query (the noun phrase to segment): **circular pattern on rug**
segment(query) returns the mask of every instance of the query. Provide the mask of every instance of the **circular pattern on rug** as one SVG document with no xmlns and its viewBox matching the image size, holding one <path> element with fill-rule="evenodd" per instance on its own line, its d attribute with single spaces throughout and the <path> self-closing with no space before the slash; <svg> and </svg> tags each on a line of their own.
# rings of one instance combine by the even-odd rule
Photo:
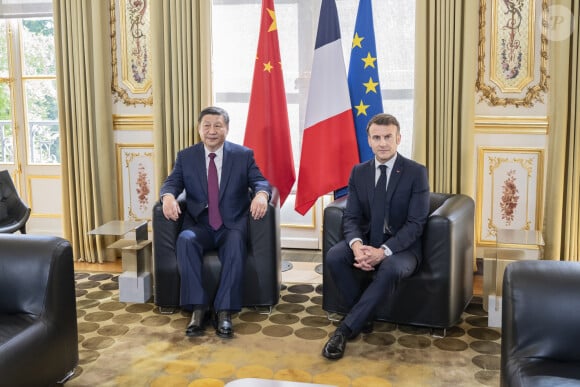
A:
<svg viewBox="0 0 580 387">
<path fill-rule="evenodd" d="M 87 299 L 91 299 L 96 300 L 106 299 L 111 297 L 112 293 L 111 291 L 96 291 L 95 292 L 91 292 L 91 293 L 86 295 Z"/>
<path fill-rule="evenodd" d="M 276 310 L 281 313 L 286 313 L 297 314 L 305 310 L 305 308 L 303 305 L 290 303 L 292 304 L 280 304 L 275 307 Z"/>
<path fill-rule="evenodd" d="M 235 325 L 235 333 L 244 335 L 248 335 L 255 334 L 261 331 L 262 328 L 260 324 L 244 322 Z"/>
<path fill-rule="evenodd" d="M 96 337 L 92 337 L 87 339 L 83 341 L 82 346 L 84 348 L 91 350 L 101 350 L 107 348 L 111 346 L 115 343 L 115 340 L 111 338 L 107 337 L 104 337 L 98 336 Z"/>
<path fill-rule="evenodd" d="M 397 340 L 399 344 L 406 348 L 421 349 L 428 348 L 431 344 L 431 340 L 425 336 L 413 335 L 404 335 Z"/>
<path fill-rule="evenodd" d="M 300 321 L 299 317 L 294 314 L 284 313 L 282 314 L 277 314 L 270 316 L 269 320 L 273 323 L 278 324 L 290 325 Z"/>
<path fill-rule="evenodd" d="M 265 314 L 256 309 L 245 308 L 231 316 L 235 334 L 233 340 L 225 340 L 217 336 L 210 323 L 203 335 L 198 337 L 185 337 L 185 330 L 192 313 L 176 307 L 174 314 L 163 314 L 151 299 L 148 303 L 119 302 L 118 277 L 107 274 L 93 274 L 75 273 L 79 346 L 79 365 L 70 385 L 104 385 L 113 380 L 124 385 L 165 385 L 175 383 L 191 386 L 223 386 L 234 379 L 247 378 L 273 379 L 344 386 L 397 385 L 409 375 L 418 375 L 417 381 L 423 382 L 437 375 L 442 383 L 495 386 L 499 384 L 499 376 L 501 329 L 487 327 L 487 315 L 480 305 L 468 307 L 458 323 L 447 330 L 444 338 L 435 337 L 441 330 L 375 321 L 373 333 L 359 335 L 349 342 L 344 362 L 330 362 L 321 356 L 321 348 L 340 323 L 329 319 L 322 307 L 321 285 L 293 284 L 282 286 L 280 302 Z M 341 319 L 340 315 L 333 314 L 329 316 Z M 453 369 L 449 375 L 444 368 Z M 452 374 L 454 379 L 445 379 Z"/>
<path fill-rule="evenodd" d="M 106 321 L 112 319 L 114 315 L 112 312 L 98 311 L 97 312 L 87 313 L 84 317 L 85 320 L 91 322 L 101 322 Z"/>
<path fill-rule="evenodd" d="M 77 284 L 77 289 L 89 289 L 96 288 L 99 286 L 99 282 L 95 281 L 84 281 Z"/>
<path fill-rule="evenodd" d="M 272 326 L 267 326 L 262 329 L 262 333 L 267 336 L 274 337 L 286 337 L 292 335 L 293 331 L 294 331 L 292 327 L 287 326 L 283 325 L 270 325 Z"/>
<path fill-rule="evenodd" d="M 373 334 L 364 335 L 363 341 L 370 344 L 377 346 L 389 346 L 398 341 L 392 334 L 386 333 L 371 333 Z"/>
<path fill-rule="evenodd" d="M 141 320 L 141 324 L 151 327 L 156 327 L 165 325 L 169 323 L 171 319 L 167 316 L 163 315 L 154 315 L 152 316 L 148 316 Z"/>
<path fill-rule="evenodd" d="M 470 344 L 471 348 L 477 352 L 483 354 L 495 355 L 499 355 L 501 352 L 501 346 L 499 343 L 487 341 L 475 341 Z"/>
<path fill-rule="evenodd" d="M 328 320 L 327 316 L 326 318 L 326 313 L 322 308 L 320 305 L 313 305 L 315 306 L 310 306 L 306 308 L 307 313 L 318 316 L 324 316 L 324 318 Z"/>
<path fill-rule="evenodd" d="M 314 287 L 312 285 L 308 284 L 301 284 L 297 285 L 293 285 L 288 287 L 288 292 L 293 293 L 303 294 L 307 294 L 312 292 L 314 291 Z"/>
<path fill-rule="evenodd" d="M 239 319 L 243 321 L 250 322 L 260 322 L 264 321 L 268 319 L 268 315 L 254 312 L 249 312 L 247 313 L 242 313 L 239 315 Z"/>
<path fill-rule="evenodd" d="M 133 313 L 122 313 L 124 314 L 115 315 L 112 320 L 114 323 L 123 325 L 124 324 L 130 324 L 139 322 L 142 318 L 141 315 Z"/>
<path fill-rule="evenodd" d="M 125 303 L 119 302 L 106 302 L 98 305 L 98 309 L 102 310 L 103 311 L 109 311 L 114 312 L 125 308 Z"/>
<path fill-rule="evenodd" d="M 468 348 L 468 344 L 465 342 L 456 338 L 447 337 L 445 338 L 435 340 L 433 344 L 438 348 L 445 351 L 463 351 Z"/>
<path fill-rule="evenodd" d="M 472 360 L 473 363 L 479 367 L 485 370 L 500 370 L 500 357 L 496 356 L 484 355 L 476 355 Z"/>
<path fill-rule="evenodd" d="M 244 366 L 238 369 L 235 376 L 239 379 L 246 378 L 252 378 L 271 379 L 273 376 L 273 371 L 269 368 L 265 367 L 261 365 L 247 365 L 249 366 Z"/>
<path fill-rule="evenodd" d="M 93 274 L 88 277 L 89 280 L 94 281 L 104 281 L 112 278 L 113 276 L 112 274 L 106 273 L 99 273 L 97 274 Z"/>
<path fill-rule="evenodd" d="M 303 318 L 300 320 L 301 324 L 302 324 L 309 327 L 321 327 L 330 325 L 331 323 L 329 320 L 323 317 L 317 316 L 310 316 Z"/>
<path fill-rule="evenodd" d="M 92 332 L 96 332 L 100 326 L 98 323 L 94 322 L 78 322 L 77 327 L 78 333 L 80 334 L 84 334 Z"/>
<path fill-rule="evenodd" d="M 487 316 L 470 316 L 466 318 L 466 322 L 475 327 L 487 327 L 488 325 L 488 320 Z"/>
<path fill-rule="evenodd" d="M 301 328 L 294 331 L 294 334 L 298 337 L 307 340 L 319 340 L 326 337 L 327 335 L 327 331 L 322 329 L 311 327 L 304 327 L 306 328 Z"/>
<path fill-rule="evenodd" d="M 122 336 L 127 333 L 129 330 L 128 326 L 123 325 L 111 324 L 112 325 L 107 325 L 103 326 L 98 329 L 97 328 L 97 333 L 102 336 Z"/>
<path fill-rule="evenodd" d="M 483 340 L 494 341 L 500 339 L 501 335 L 498 331 L 488 328 L 472 328 L 474 329 L 469 329 L 467 332 L 470 336 L 476 339 Z"/>
<path fill-rule="evenodd" d="M 289 303 L 303 303 L 309 300 L 309 296 L 301 294 L 296 294 L 292 293 L 294 294 L 288 294 L 281 297 L 282 300 Z"/>
</svg>

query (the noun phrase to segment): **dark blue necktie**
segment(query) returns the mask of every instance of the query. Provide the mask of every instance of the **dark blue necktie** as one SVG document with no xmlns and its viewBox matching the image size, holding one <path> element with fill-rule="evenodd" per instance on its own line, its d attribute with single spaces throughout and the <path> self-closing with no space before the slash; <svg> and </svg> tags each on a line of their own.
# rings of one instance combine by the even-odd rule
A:
<svg viewBox="0 0 580 387">
<path fill-rule="evenodd" d="M 380 165 L 380 176 L 374 190 L 374 194 L 371 211 L 370 245 L 374 247 L 379 247 L 384 241 L 385 204 L 386 200 L 386 173 L 387 165 Z"/>
<path fill-rule="evenodd" d="M 214 159 L 217 155 L 214 153 L 210 153 L 209 156 L 210 159 L 208 171 L 208 208 L 209 222 L 211 227 L 215 230 L 219 229 L 223 223 L 221 215 L 219 209 L 219 188 L 217 170 L 216 165 Z"/>
</svg>

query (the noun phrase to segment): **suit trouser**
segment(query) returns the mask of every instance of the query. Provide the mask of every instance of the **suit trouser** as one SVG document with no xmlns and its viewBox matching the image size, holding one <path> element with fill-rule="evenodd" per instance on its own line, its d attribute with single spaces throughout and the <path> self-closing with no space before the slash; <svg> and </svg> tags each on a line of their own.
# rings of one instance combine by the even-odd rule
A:
<svg viewBox="0 0 580 387">
<path fill-rule="evenodd" d="M 325 258 L 325 268 L 330 274 L 340 290 L 342 300 L 349 310 L 342 323 L 348 327 L 353 334 L 358 334 L 366 322 L 373 318 L 374 312 L 380 303 L 385 302 L 394 294 L 401 279 L 410 276 L 415 270 L 417 266 L 417 258 L 412 252 L 404 251 L 388 257 L 375 267 L 375 271 L 371 271 L 367 274 L 373 278 L 365 289 L 356 272 L 361 270 L 354 266 L 354 253 L 345 241 L 341 241 L 332 247 Z"/>
<path fill-rule="evenodd" d="M 213 301 L 208 299 L 207 291 L 203 286 L 203 256 L 205 251 L 217 249 L 221 265 L 220 283 L 212 306 L 217 311 L 226 310 L 234 312 L 241 310 L 242 304 L 242 279 L 244 271 L 244 263 L 247 252 L 246 238 L 240 230 L 229 230 L 222 226 L 219 230 L 215 231 L 207 225 L 201 224 L 196 224 L 186 228 L 179 234 L 176 245 L 176 252 L 178 267 L 181 279 L 180 292 L 180 304 L 183 308 L 198 305 L 208 306 Z"/>
</svg>

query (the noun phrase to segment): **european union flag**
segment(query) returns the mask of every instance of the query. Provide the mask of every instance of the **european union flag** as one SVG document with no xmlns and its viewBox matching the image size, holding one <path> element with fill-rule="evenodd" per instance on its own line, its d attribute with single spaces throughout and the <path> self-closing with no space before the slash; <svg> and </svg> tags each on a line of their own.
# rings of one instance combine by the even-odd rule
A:
<svg viewBox="0 0 580 387">
<path fill-rule="evenodd" d="M 352 45 L 348 75 L 348 81 L 351 103 L 355 123 L 360 162 L 371 159 L 373 154 L 367 140 L 366 127 L 370 118 L 383 111 L 381 91 L 379 79 L 371 0 L 360 0 L 356 21 Z"/>
</svg>

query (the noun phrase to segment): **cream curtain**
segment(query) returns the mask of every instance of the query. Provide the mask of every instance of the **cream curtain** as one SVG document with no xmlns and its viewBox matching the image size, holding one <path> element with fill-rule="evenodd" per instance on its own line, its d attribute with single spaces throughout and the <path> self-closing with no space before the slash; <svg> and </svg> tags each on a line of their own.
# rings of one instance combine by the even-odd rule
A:
<svg viewBox="0 0 580 387">
<path fill-rule="evenodd" d="M 549 143 L 547 175 L 545 219 L 545 245 L 544 259 L 580 261 L 580 158 L 580 106 L 577 92 L 580 87 L 580 39 L 577 28 L 580 22 L 580 5 L 578 1 L 561 0 L 553 2 L 572 12 L 573 23 L 556 25 L 551 28 L 568 28 L 575 25 L 573 33 L 566 40 L 550 40 L 549 66 L 551 76 L 549 80 Z"/>
<path fill-rule="evenodd" d="M 418 1 L 416 7 L 415 97 L 413 155 L 414 159 L 426 165 L 428 169 L 431 190 L 436 192 L 453 193 L 464 193 L 474 198 L 474 180 L 473 127 L 477 57 L 478 25 L 479 1 L 439 0 L 437 1 Z"/>
<path fill-rule="evenodd" d="M 117 217 L 117 195 L 114 159 L 114 146 L 112 134 L 111 93 L 111 56 L 109 42 L 109 8 L 107 0 L 53 0 L 57 65 L 57 82 L 61 147 L 63 190 L 63 214 L 64 236 L 72 242 L 74 259 L 91 262 L 104 262 L 103 240 L 87 234 L 93 228 Z"/>
<path fill-rule="evenodd" d="M 211 0 L 174 0 L 150 2 L 150 6 L 153 67 L 152 76 L 154 90 L 153 95 L 155 155 L 155 173 L 159 187 L 172 168 L 176 154 L 180 150 L 198 141 L 196 129 L 197 118 L 200 111 L 211 103 Z"/>
</svg>

